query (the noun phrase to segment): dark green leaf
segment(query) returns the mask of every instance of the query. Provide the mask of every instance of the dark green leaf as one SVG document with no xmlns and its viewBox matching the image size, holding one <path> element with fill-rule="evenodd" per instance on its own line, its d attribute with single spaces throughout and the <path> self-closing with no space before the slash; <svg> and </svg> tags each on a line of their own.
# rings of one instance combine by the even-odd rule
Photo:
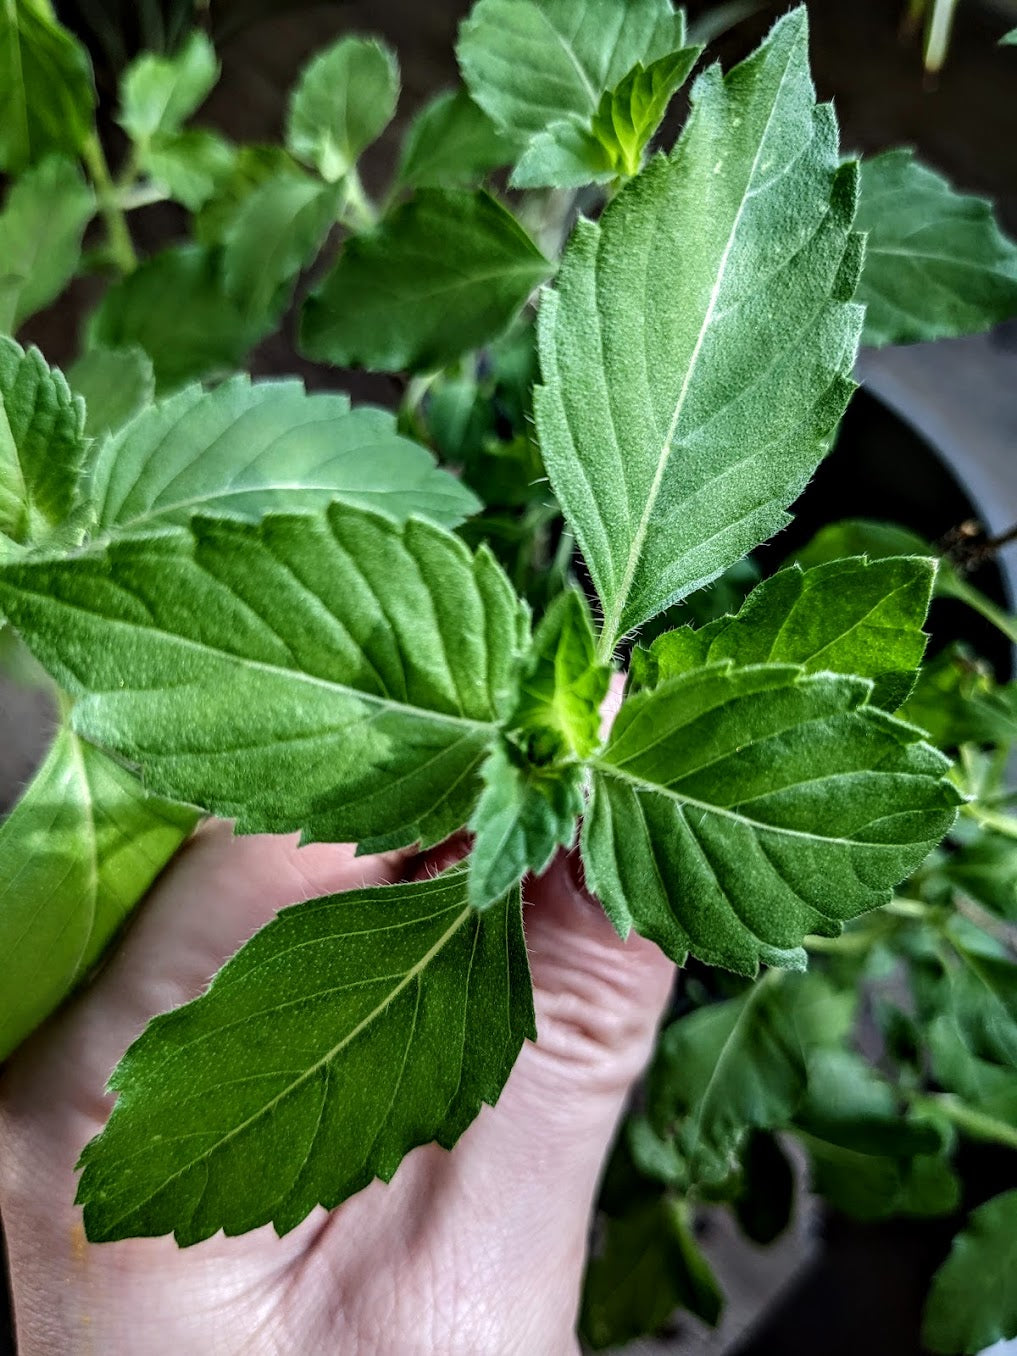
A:
<svg viewBox="0 0 1017 1356">
<path fill-rule="evenodd" d="M 190 129 L 183 131 L 158 133 L 139 155 L 140 165 L 147 174 L 164 186 L 170 196 L 193 212 L 197 211 L 227 183 L 234 170 L 237 152 L 231 144 L 216 134 L 202 129 Z"/>
<path fill-rule="evenodd" d="M 867 306 L 863 343 L 881 346 L 975 333 L 1017 314 L 1017 246 L 1000 233 L 988 200 L 959 194 L 944 178 L 914 160 L 912 151 L 901 148 L 863 161 L 857 226 L 868 233 L 865 261 L 858 297 Z"/>
<path fill-rule="evenodd" d="M 686 1308 L 714 1327 L 720 1319 L 724 1298 L 707 1262 L 696 1243 L 688 1205 L 664 1196 L 622 1217 L 606 1220 L 603 1250 L 590 1261 L 586 1275 L 581 1322 L 582 1333 L 594 1349 L 612 1347 L 663 1327 L 677 1308 Z"/>
<path fill-rule="evenodd" d="M 317 55 L 303 71 L 292 95 L 287 128 L 287 146 L 294 156 L 317 169 L 327 182 L 337 182 L 352 169 L 362 151 L 378 137 L 394 115 L 399 89 L 399 73 L 395 56 L 385 45 L 375 40 L 347 36 Z"/>
<path fill-rule="evenodd" d="M 596 112 L 602 92 L 613 89 L 638 62 L 648 64 L 682 47 L 684 40 L 684 14 L 674 11 L 669 0 L 629 0 L 621 11 L 615 0 L 479 0 L 462 26 L 456 55 L 471 95 L 496 123 L 521 141 L 544 130 L 551 123 L 573 115 L 588 122 Z"/>
<path fill-rule="evenodd" d="M 441 92 L 417 114 L 406 133 L 398 173 L 399 182 L 409 187 L 471 188 L 482 182 L 489 172 L 510 162 L 514 155 L 513 146 L 464 90 Z"/>
<path fill-rule="evenodd" d="M 168 57 L 145 53 L 134 61 L 124 73 L 121 81 L 119 123 L 133 140 L 144 145 L 159 133 L 175 133 L 204 101 L 218 79 L 219 66 L 209 39 L 199 31 L 194 31 L 176 55 Z"/>
<path fill-rule="evenodd" d="M 84 228 L 95 212 L 95 199 L 74 162 L 53 155 L 25 173 L 11 186 L 0 220 L 0 330 L 15 332 L 27 318 L 53 301 L 72 278 L 78 265 Z"/>
<path fill-rule="evenodd" d="M 972 1213 L 964 1230 L 954 1239 L 950 1254 L 934 1277 L 924 1317 L 923 1340 L 929 1350 L 949 1356 L 980 1353 L 1000 1340 L 1017 1337 L 1017 1289 L 1012 1282 L 1017 1271 L 1017 1190 L 994 1197 Z"/>
<path fill-rule="evenodd" d="M 551 266 L 512 215 L 488 194 L 422 189 L 369 233 L 348 239 L 334 269 L 304 306 L 301 343 L 308 356 L 340 366 L 356 365 L 379 370 L 439 368 L 502 333 L 534 289 L 549 276 Z"/>
<path fill-rule="evenodd" d="M 120 428 L 153 401 L 155 383 L 151 362 L 141 348 L 106 349 L 101 347 L 89 350 L 68 369 L 67 378 L 71 389 L 84 399 L 86 408 L 85 433 L 97 439 Z"/>
<path fill-rule="evenodd" d="M 223 274 L 226 291 L 253 317 L 274 313 L 286 305 L 295 278 L 317 255 L 339 211 L 342 189 L 334 185 L 324 185 L 306 175 L 282 174 L 256 187 L 239 207 L 224 236 Z"/>
<path fill-rule="evenodd" d="M 581 843 L 588 880 L 623 936 L 633 927 L 677 959 L 690 951 L 706 962 L 753 975 L 759 963 L 803 967 L 802 938 L 808 934 L 837 935 L 845 921 L 888 901 L 894 885 L 910 873 L 951 826 L 959 796 L 944 776 L 949 763 L 921 740 L 920 732 L 869 706 L 870 682 L 771 664 L 738 669 L 719 664 L 692 671 L 625 701 L 605 751 L 594 759 L 594 788 Z"/>
<path fill-rule="evenodd" d="M 285 909 L 226 964 L 206 994 L 176 1011 L 156 1018 L 128 1051 L 110 1080 L 119 1097 L 107 1127 L 82 1153 L 79 1194 L 88 1235 L 93 1241 L 172 1232 L 183 1246 L 217 1233 L 238 1234 L 272 1221 L 280 1234 L 296 1226 L 317 1204 L 333 1207 L 377 1176 L 388 1181 L 409 1149 L 435 1138 L 449 1148 L 483 1104 L 496 1102 L 525 1037 L 535 1036 L 519 894 L 482 916 L 467 904 L 465 872 L 455 869 L 431 880 L 334 895 Z"/>
<path fill-rule="evenodd" d="M 1017 922 L 1017 843 L 1004 835 L 986 830 L 949 856 L 942 869 L 944 874 L 960 891 L 999 916 L 1012 922 Z"/>
<path fill-rule="evenodd" d="M 348 396 L 336 393 L 307 394 L 297 380 L 254 383 L 240 375 L 207 392 L 194 385 L 146 411 L 103 445 L 96 460 L 91 491 L 99 535 L 136 533 L 188 523 L 194 513 L 213 513 L 255 521 L 272 512 L 324 509 L 336 497 L 404 519 L 413 512 L 453 527 L 480 505 L 457 479 L 436 468 L 429 452 L 397 434 L 391 413 L 370 407 L 351 408 Z"/>
<path fill-rule="evenodd" d="M 360 842 L 364 849 L 439 841 L 468 820 L 479 793 L 479 770 L 498 723 L 513 708 L 517 659 L 526 642 L 527 621 L 503 574 L 485 549 L 472 557 L 457 537 L 415 518 L 404 525 L 337 502 L 321 516 L 271 516 L 256 524 L 195 517 L 188 532 L 120 541 L 64 559 L 41 560 L 0 568 L 0 608 L 59 683 L 82 698 L 73 711 L 76 730 L 141 766 L 152 790 L 237 820 L 240 832 L 304 830 L 305 838 Z"/>
<path fill-rule="evenodd" d="M 0 953 L 4 958 L 3 996 L 0 1000 L 0 1060 L 4 1059 L 63 999 L 96 963 L 115 933 L 197 822 L 194 811 L 149 797 L 130 773 L 64 727 L 59 730 L 47 759 L 0 831 Z"/>
<path fill-rule="evenodd" d="M 861 1056 L 848 1049 L 824 1049 L 810 1058 L 806 1094 L 794 1117 L 796 1127 L 816 1139 L 860 1154 L 885 1156 L 903 1160 L 922 1154 L 938 1154 L 944 1147 L 941 1134 L 931 1122 L 905 1118 L 893 1087 Z"/>
<path fill-rule="evenodd" d="M 15 341 L 0 336 L 0 560 L 17 552 L 17 548 L 68 538 L 72 514 L 78 505 L 81 473 L 88 444 L 83 431 L 85 413 L 83 402 L 73 395 L 60 371 L 50 368 L 36 349 L 23 350 Z"/>
<path fill-rule="evenodd" d="M 954 1014 L 942 1013 L 927 1024 L 927 1039 L 933 1075 L 938 1083 L 981 1112 L 1011 1126 L 1017 1122 L 1017 1073 L 1011 1068 L 975 1054 L 968 1048 Z"/>
<path fill-rule="evenodd" d="M 914 691 L 902 711 L 903 717 L 925 730 L 936 745 L 946 750 L 952 750 L 965 743 L 990 744 L 1007 744 L 1017 739 L 1017 684 L 997 685 L 988 667 L 979 661 L 963 646 L 955 645 L 943 651 L 923 667 Z"/>
<path fill-rule="evenodd" d="M 77 156 L 93 131 L 94 91 L 91 64 L 87 51 L 56 19 L 49 0 L 5 0 L 0 10 L 0 170 L 15 175 L 53 151 Z"/>
<path fill-rule="evenodd" d="M 301 168 L 283 147 L 272 145 L 249 144 L 237 147 L 233 167 L 229 175 L 219 184 L 213 197 L 205 203 L 195 217 L 194 228 L 197 241 L 205 245 L 219 245 L 223 243 L 241 206 L 258 186 L 269 180 L 285 174 L 299 176 Z"/>
<path fill-rule="evenodd" d="M 537 427 L 551 482 L 579 541 L 605 610 L 602 653 L 609 653 L 618 638 L 715 576 L 788 521 L 784 510 L 811 476 L 846 401 L 862 311 L 849 304 L 863 257 L 861 239 L 852 232 L 858 167 L 840 163 L 835 122 L 829 106 L 816 107 L 808 69 L 806 12 L 802 8 L 780 21 L 762 49 L 722 79 L 715 67 L 699 78 L 693 90 L 693 113 L 671 158 L 658 157 L 619 193 L 597 224 L 581 220 L 566 251 L 556 288 L 543 296 L 539 326 L 543 384 L 534 395 Z"/>
<path fill-rule="evenodd" d="M 902 557 L 871 561 L 858 556 L 802 571 L 797 565 L 785 568 L 756 588 L 735 617 L 725 617 L 695 631 L 687 627 L 661 635 L 648 650 L 635 650 L 632 669 L 635 686 L 651 686 L 693 668 L 728 658 L 742 665 L 769 662 L 800 664 L 808 672 L 831 671 L 873 679 L 872 704 L 893 711 L 905 700 L 915 681 L 927 639 L 922 629 L 931 597 L 936 565 L 930 558 Z"/>
<path fill-rule="evenodd" d="M 937 1155 L 921 1155 L 903 1159 L 865 1153 L 805 1135 L 804 1141 L 810 1157 L 812 1186 L 831 1206 L 852 1218 L 867 1222 L 903 1215 L 919 1217 L 933 1217 L 950 1214 L 957 1209 L 960 1201 L 960 1184 L 946 1159 Z"/>
<path fill-rule="evenodd" d="M 775 1134 L 756 1130 L 749 1134 L 741 1158 L 742 1175 L 740 1189 L 734 1203 L 734 1211 L 741 1229 L 750 1240 L 765 1247 L 773 1242 L 787 1229 L 793 1213 L 795 1190 L 795 1171 Z"/>
<path fill-rule="evenodd" d="M 252 346 L 271 328 L 272 322 L 264 317 L 252 317 L 225 292 L 220 262 L 215 252 L 195 245 L 182 245 L 157 253 L 109 290 L 93 316 L 89 332 L 90 346 L 114 347 L 140 346 L 152 360 L 159 391 L 165 395 L 192 380 L 222 375 L 239 367 Z"/>
</svg>

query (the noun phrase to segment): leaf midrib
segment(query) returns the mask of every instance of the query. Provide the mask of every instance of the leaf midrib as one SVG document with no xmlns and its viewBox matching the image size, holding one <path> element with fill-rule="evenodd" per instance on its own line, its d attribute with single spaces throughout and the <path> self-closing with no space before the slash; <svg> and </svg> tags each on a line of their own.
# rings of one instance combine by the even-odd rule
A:
<svg viewBox="0 0 1017 1356">
<path fill-rule="evenodd" d="M 402 992 L 425 971 L 427 967 L 456 934 L 473 912 L 468 904 L 461 909 L 452 923 L 423 956 L 406 971 L 398 984 L 370 1011 L 328 1051 L 271 1099 L 201 1152 L 189 1162 L 163 1179 L 158 1186 L 124 1212 L 107 1224 L 107 1232 L 113 1230 L 171 1184 L 219 1151 L 263 1116 L 269 1114 L 278 1104 L 311 1079 L 321 1069 L 332 1063 L 371 1023 L 380 1018 Z"/>
</svg>

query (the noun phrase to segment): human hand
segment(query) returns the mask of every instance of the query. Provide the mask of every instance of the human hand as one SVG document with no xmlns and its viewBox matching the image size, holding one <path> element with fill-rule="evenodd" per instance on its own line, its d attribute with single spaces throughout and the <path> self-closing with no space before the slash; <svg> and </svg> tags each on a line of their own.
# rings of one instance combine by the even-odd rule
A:
<svg viewBox="0 0 1017 1356">
<path fill-rule="evenodd" d="M 168 1237 L 89 1246 L 74 1205 L 74 1164 L 83 1145 L 103 1126 L 111 1100 L 103 1091 L 110 1069 L 150 1016 L 196 996 L 225 958 L 282 906 L 304 898 L 402 878 L 408 854 L 356 858 L 349 846 L 315 845 L 298 849 L 293 837 L 234 838 L 225 824 L 207 824 L 162 877 L 119 950 L 92 987 L 21 1049 L 0 1079 L 0 1208 L 7 1233 L 20 1356 L 205 1354 L 400 1356 L 559 1356 L 577 1350 L 574 1332 L 589 1223 L 598 1177 L 628 1090 L 649 1056 L 674 969 L 654 945 L 634 935 L 624 944 L 577 882 L 575 859 L 562 857 L 527 889 L 526 932 L 534 985 L 539 1042 L 526 1045 L 496 1107 L 486 1107 L 450 1153 L 434 1145 L 417 1149 L 405 1159 L 390 1184 L 375 1183 L 330 1214 L 320 1209 L 281 1240 L 267 1227 L 237 1238 L 216 1237 L 183 1251 Z"/>
</svg>

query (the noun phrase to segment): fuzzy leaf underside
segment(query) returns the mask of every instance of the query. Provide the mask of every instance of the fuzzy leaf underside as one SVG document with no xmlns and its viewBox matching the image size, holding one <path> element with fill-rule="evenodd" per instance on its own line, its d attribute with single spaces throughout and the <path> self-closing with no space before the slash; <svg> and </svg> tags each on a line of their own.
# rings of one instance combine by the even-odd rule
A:
<svg viewBox="0 0 1017 1356">
<path fill-rule="evenodd" d="M 202 997 L 154 1020 L 127 1052 L 110 1081 L 119 1096 L 107 1127 L 83 1152 L 78 1197 L 91 1240 L 171 1233 L 185 1246 L 222 1230 L 232 1236 L 271 1222 L 280 1234 L 296 1226 L 318 1203 L 332 1208 L 377 1177 L 388 1181 L 409 1149 L 433 1139 L 450 1148 L 484 1104 L 496 1102 L 525 1038 L 536 1036 L 518 891 L 484 915 L 473 913 L 466 900 L 465 871 L 455 869 L 431 880 L 332 895 L 284 910 L 229 961 Z"/>
<path fill-rule="evenodd" d="M 108 942 L 197 822 L 194 811 L 147 796 L 136 778 L 64 726 L 58 732 L 48 757 L 0 830 L 0 952 L 3 956 L 4 981 L 0 1004 L 0 1057 L 2 1061 L 62 1000 L 98 960 Z"/>
<path fill-rule="evenodd" d="M 742 665 L 761 663 L 792 663 L 812 672 L 827 670 L 874 680 L 872 704 L 893 712 L 912 690 L 927 640 L 922 628 L 927 614 L 936 573 L 935 561 L 927 557 L 903 557 L 874 560 L 856 556 L 804 570 L 793 564 L 757 586 L 736 616 L 727 616 L 698 629 L 684 628 L 661 635 L 648 650 L 636 649 L 631 670 L 636 684 L 648 686 L 705 664 L 730 659 Z"/>
<path fill-rule="evenodd" d="M 550 479 L 586 558 L 605 612 L 605 642 L 619 637 L 712 578 L 788 521 L 785 510 L 809 478 L 847 401 L 862 312 L 851 302 L 862 260 L 862 239 L 853 232 L 858 166 L 841 163 L 832 108 L 816 105 L 808 68 L 806 13 L 799 9 L 779 22 L 762 48 L 724 78 L 712 67 L 694 84 L 692 114 L 671 157 L 658 157 L 615 198 L 597 224 L 581 219 L 568 246 L 554 289 L 544 294 L 538 323 L 543 384 L 535 393 L 535 416 Z"/>
<path fill-rule="evenodd" d="M 412 512 L 452 527 L 480 507 L 472 494 L 457 479 L 435 467 L 433 457 L 422 447 L 397 434 L 392 414 L 372 407 L 351 408 L 348 396 L 337 394 L 306 394 L 300 381 L 253 382 L 240 375 L 207 392 L 193 385 L 145 412 L 101 446 L 90 487 L 99 535 L 121 535 L 186 524 L 196 512 L 256 520 L 268 513 L 320 509 L 336 497 L 405 520 Z"/>
<path fill-rule="evenodd" d="M 307 356 L 342 366 L 362 366 L 372 370 L 435 369 L 497 337 L 509 324 L 534 289 L 548 277 L 552 267 L 514 217 L 488 193 L 422 188 L 407 202 L 396 208 L 374 230 L 347 240 L 336 265 L 304 305 L 300 341 Z"/>
<path fill-rule="evenodd" d="M 684 14 L 673 10 L 670 0 L 630 0 L 623 6 L 608 0 L 478 0 L 461 28 L 457 50 L 458 61 L 471 94 L 497 125 L 521 141 L 543 131 L 550 123 L 573 116 L 588 122 L 595 113 L 602 93 L 615 87 L 638 62 L 649 63 L 682 47 L 685 30 Z"/>
<path fill-rule="evenodd" d="M 912 151 L 900 148 L 863 161 L 857 226 L 868 233 L 865 262 L 857 298 L 867 306 L 862 343 L 878 346 L 953 337 L 984 330 L 1017 314 L 1017 245 L 1001 233 L 988 200 L 959 193 L 941 176 L 914 160 Z"/>
<path fill-rule="evenodd" d="M 633 927 L 678 960 L 688 952 L 709 963 L 752 976 L 760 963 L 804 968 L 803 938 L 809 934 L 837 935 L 845 921 L 888 901 L 893 887 L 913 870 L 952 825 L 959 796 L 944 776 L 950 764 L 922 740 L 921 732 L 868 705 L 870 682 L 828 674 L 805 675 L 797 666 L 761 665 L 740 668 L 718 664 L 688 672 L 624 702 L 606 750 L 593 760 L 593 792 L 581 839 L 587 879 L 623 936 Z"/>
<path fill-rule="evenodd" d="M 121 539 L 65 559 L 35 559 L 0 568 L 0 606 L 56 680 L 79 699 L 72 716 L 78 733 L 141 767 L 150 790 L 236 820 L 241 832 L 302 830 L 305 838 L 360 843 L 363 849 L 439 841 L 467 821 L 479 791 L 478 772 L 497 724 L 513 702 L 516 663 L 529 625 L 501 569 L 484 547 L 473 557 L 458 539 L 435 525 L 413 518 L 406 525 L 336 502 L 321 515 L 268 516 L 258 524 L 196 517 L 188 530 L 144 539 Z"/>
</svg>

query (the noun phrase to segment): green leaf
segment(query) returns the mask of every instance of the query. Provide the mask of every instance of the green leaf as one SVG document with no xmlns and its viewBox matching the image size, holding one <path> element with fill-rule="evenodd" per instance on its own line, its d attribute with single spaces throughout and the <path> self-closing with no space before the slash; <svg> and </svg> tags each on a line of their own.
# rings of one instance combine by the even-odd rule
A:
<svg viewBox="0 0 1017 1356">
<path fill-rule="evenodd" d="M 185 526 L 196 512 L 256 521 L 271 512 L 322 510 L 335 498 L 383 511 L 402 520 L 413 512 L 453 527 L 480 506 L 471 493 L 449 474 L 436 468 L 429 452 L 397 434 L 391 413 L 366 406 L 352 409 L 348 396 L 336 393 L 307 394 L 297 380 L 252 383 L 240 375 L 207 392 L 193 385 L 142 414 L 103 445 L 96 459 L 91 488 L 96 533 L 103 535 L 135 534 L 169 526 Z"/>
<path fill-rule="evenodd" d="M 148 797 L 138 782 L 123 768 L 62 726 L 42 767 L 0 830 L 0 950 L 4 957 L 4 984 L 0 1010 L 0 1061 L 4 1058 L 52 1011 L 98 961 L 115 933 L 197 822 L 194 811 Z"/>
<path fill-rule="evenodd" d="M 49 0 L 5 0 L 0 10 L 0 170 L 15 175 L 54 151 L 77 156 L 92 133 L 95 97 L 91 64 L 87 51 L 56 19 Z"/>
<path fill-rule="evenodd" d="M 701 665 L 729 659 L 741 665 L 772 662 L 800 664 L 808 672 L 831 671 L 873 679 L 872 704 L 893 711 L 906 699 L 913 686 L 927 641 L 922 629 L 930 601 L 936 568 L 934 559 L 915 557 L 888 558 L 872 562 L 857 556 L 805 570 L 794 564 L 758 585 L 735 617 L 725 617 L 697 630 L 685 628 L 663 634 L 647 649 L 634 651 L 632 670 L 636 686 L 652 686 Z"/>
<path fill-rule="evenodd" d="M 537 428 L 550 479 L 585 557 L 606 613 L 601 654 L 608 654 L 619 637 L 706 582 L 788 521 L 785 510 L 814 471 L 847 400 L 861 312 L 849 303 L 861 264 L 862 240 L 851 232 L 858 168 L 840 164 L 835 121 L 829 106 L 816 107 L 808 71 L 806 15 L 801 8 L 778 23 L 763 48 L 724 78 L 712 67 L 693 86 L 693 112 L 672 156 L 657 158 L 619 193 L 597 224 L 580 220 L 567 249 L 556 287 L 542 298 L 539 331 L 543 385 L 534 393 Z"/>
<path fill-rule="evenodd" d="M 1017 27 L 1007 33 L 1000 40 L 1000 45 L 1006 45 L 1017 46 Z"/>
<path fill-rule="evenodd" d="M 998 916 L 1017 923 L 1017 848 L 1012 839 L 984 829 L 977 837 L 951 854 L 941 869 L 954 886 Z"/>
<path fill-rule="evenodd" d="M 958 1209 L 961 1197 L 959 1181 L 946 1159 L 936 1154 L 923 1154 L 903 1159 L 858 1151 L 806 1135 L 802 1137 L 810 1158 L 812 1188 L 833 1207 L 853 1219 L 869 1222 L 901 1215 L 921 1218 L 949 1215 Z"/>
<path fill-rule="evenodd" d="M 502 572 L 485 549 L 473 557 L 458 539 L 437 526 L 412 518 L 404 527 L 350 505 L 334 503 L 322 516 L 270 516 L 258 524 L 196 517 L 188 530 L 146 539 L 125 539 L 63 559 L 39 560 L 0 567 L 0 607 L 56 681 L 82 699 L 74 709 L 75 729 L 141 767 L 152 790 L 237 820 L 239 832 L 303 830 L 306 839 L 360 842 L 364 851 L 417 842 L 430 846 L 467 822 L 479 792 L 479 770 L 498 723 L 512 709 L 517 658 L 526 643 L 526 617 Z"/>
<path fill-rule="evenodd" d="M 659 127 L 672 97 L 687 79 L 702 49 L 690 46 L 671 53 L 646 66 L 638 62 L 617 87 L 604 93 L 592 118 L 582 121 L 571 119 L 553 123 L 531 140 L 513 173 L 511 181 L 515 187 L 574 186 L 635 176 L 640 170 L 644 151 Z"/>
<path fill-rule="evenodd" d="M 155 383 L 151 361 L 141 348 L 128 347 L 121 349 L 93 348 L 77 360 L 68 371 L 67 380 L 72 390 L 84 399 L 86 408 L 85 433 L 90 437 L 98 439 L 121 428 L 151 403 L 154 397 Z"/>
<path fill-rule="evenodd" d="M 338 182 L 353 168 L 361 152 L 378 137 L 394 116 L 399 90 L 399 74 L 396 58 L 389 48 L 375 40 L 347 36 L 317 55 L 303 71 L 292 94 L 285 141 L 292 154 L 317 170 L 327 182 Z"/>
<path fill-rule="evenodd" d="M 84 408 L 82 401 L 73 396 L 61 372 L 48 366 L 37 349 L 24 350 L 13 340 L 0 336 L 0 559 L 16 553 L 18 547 L 43 544 L 61 535 L 66 538 L 70 519 L 78 504 L 80 479 L 88 444 L 83 432 Z"/>
<path fill-rule="evenodd" d="M 440 93 L 420 110 L 407 131 L 403 144 L 397 178 L 397 182 L 412 188 L 472 188 L 480 184 L 489 172 L 509 163 L 514 157 L 514 149 L 510 140 L 504 136 L 464 90 Z"/>
<path fill-rule="evenodd" d="M 396 208 L 374 231 L 348 239 L 334 269 L 305 304 L 301 329 L 301 344 L 307 356 L 339 366 L 363 366 L 373 370 L 429 369 L 443 367 L 468 350 L 479 347 L 505 330 L 531 292 L 551 273 L 551 266 L 513 216 L 489 194 L 422 189 L 408 202 Z"/>
<path fill-rule="evenodd" d="M 229 179 L 235 167 L 237 152 L 231 144 L 217 134 L 201 129 L 189 129 L 182 131 L 157 133 L 139 155 L 140 166 L 149 175 L 164 186 L 170 196 L 193 212 L 199 211 Z"/>
<path fill-rule="evenodd" d="M 61 293 L 77 269 L 84 229 L 96 210 L 94 196 L 74 162 L 53 155 L 25 173 L 11 186 L 0 219 L 0 330 L 14 332 L 33 314 L 49 304 Z"/>
<path fill-rule="evenodd" d="M 151 358 L 159 392 L 165 395 L 196 379 L 221 376 L 241 366 L 249 350 L 273 325 L 267 317 L 253 317 L 225 292 L 219 259 L 214 251 L 193 245 L 182 245 L 159 252 L 109 289 L 93 316 L 89 327 L 89 345 L 113 348 L 139 346 Z"/>
<path fill-rule="evenodd" d="M 942 1013 L 929 1022 L 926 1029 L 932 1072 L 938 1084 L 959 1096 L 979 1111 L 1012 1126 L 1017 1120 L 1017 1073 L 1011 1068 L 972 1053 L 962 1035 L 955 1014 Z"/>
<path fill-rule="evenodd" d="M 719 1321 L 724 1302 L 721 1290 L 696 1241 L 688 1206 L 665 1195 L 640 1206 L 622 1218 L 606 1220 L 603 1250 L 590 1261 L 585 1280 L 581 1325 L 583 1335 L 595 1350 L 615 1346 L 663 1328 L 677 1308 L 686 1308 L 712 1327 Z"/>
<path fill-rule="evenodd" d="M 913 870 L 952 825 L 959 795 L 944 777 L 949 762 L 921 740 L 921 733 L 868 705 L 870 682 L 774 664 L 737 668 L 720 664 L 692 671 L 625 700 L 605 751 L 593 760 L 593 792 L 581 839 L 587 879 L 623 937 L 633 926 L 676 959 L 690 951 L 705 962 L 751 976 L 760 963 L 803 968 L 802 940 L 807 934 L 838 935 L 844 922 L 888 901 L 893 887 Z"/>
<path fill-rule="evenodd" d="M 202 245 L 219 245 L 223 243 L 242 205 L 257 187 L 269 180 L 285 174 L 300 176 L 300 167 L 283 147 L 272 145 L 248 144 L 235 148 L 235 159 L 229 175 L 217 185 L 215 194 L 199 209 L 194 222 L 195 237 Z"/>
<path fill-rule="evenodd" d="M 521 668 L 519 701 L 506 723 L 507 735 L 489 756 L 483 770 L 485 789 L 469 825 L 476 837 L 470 860 L 470 899 L 475 908 L 484 908 L 498 899 L 528 871 L 544 871 L 557 848 L 573 846 L 577 818 L 584 808 L 585 771 L 582 762 L 599 745 L 600 707 L 608 688 L 610 670 L 597 663 L 592 625 L 585 601 L 576 589 L 568 589 L 553 602 L 537 630 L 531 651 Z"/>
<path fill-rule="evenodd" d="M 342 189 L 334 185 L 324 185 L 306 175 L 285 174 L 269 179 L 254 189 L 239 208 L 224 235 L 223 275 L 227 292 L 253 316 L 276 312 L 286 306 L 295 278 L 316 257 L 339 211 Z"/>
<path fill-rule="evenodd" d="M 966 1228 L 954 1238 L 949 1256 L 934 1276 L 925 1312 L 922 1339 L 931 1351 L 951 1356 L 966 1352 L 973 1356 L 1001 1340 L 1017 1337 L 1017 1290 L 1012 1283 L 1017 1267 L 1017 1191 L 1008 1192 L 991 1199 L 971 1213 Z"/>
<path fill-rule="evenodd" d="M 949 974 L 958 1024 L 973 1055 L 1008 1065 L 1017 1071 L 1017 967 L 1011 959 L 980 954 L 954 940 L 953 951 L 958 963 L 951 963 Z"/>
<path fill-rule="evenodd" d="M 957 644 L 943 651 L 923 667 L 914 691 L 902 711 L 903 718 L 927 731 L 933 743 L 947 752 L 965 743 L 988 744 L 1007 744 L 1017 739 L 1017 683 L 997 686 L 991 672 L 964 647 Z"/>
<path fill-rule="evenodd" d="M 613 89 L 638 62 L 648 64 L 684 46 L 685 16 L 673 10 L 670 0 L 629 0 L 621 10 L 615 0 L 478 0 L 461 27 L 456 53 L 470 93 L 496 124 L 522 141 L 543 131 L 549 124 L 573 115 L 586 122 L 595 115 L 602 92 Z"/>
<path fill-rule="evenodd" d="M 173 1232 L 181 1246 L 197 1242 L 221 1230 L 233 1236 L 272 1221 L 280 1235 L 298 1224 L 318 1203 L 332 1208 L 376 1177 L 388 1181 L 409 1149 L 434 1138 L 449 1148 L 483 1104 L 496 1102 L 524 1039 L 535 1035 L 519 894 L 481 916 L 467 904 L 465 871 L 453 870 L 433 879 L 334 895 L 285 909 L 225 964 L 204 996 L 156 1019 L 130 1048 L 110 1080 L 119 1097 L 105 1131 L 83 1151 L 79 1191 L 88 1237 L 94 1241 Z"/>
<path fill-rule="evenodd" d="M 134 61 L 124 72 L 121 82 L 118 121 L 132 139 L 143 145 L 159 134 L 177 132 L 205 100 L 218 79 L 219 67 L 212 44 L 201 31 L 193 31 L 177 54 L 168 57 L 145 53 Z"/>
<path fill-rule="evenodd" d="M 865 263 L 857 298 L 867 306 L 863 344 L 882 345 L 957 336 L 981 331 L 1017 313 L 1017 246 L 1000 232 L 988 200 L 958 193 L 944 178 L 914 160 L 912 151 L 902 148 L 863 161 L 857 226 L 868 233 Z"/>
<path fill-rule="evenodd" d="M 931 1122 L 905 1118 L 893 1087 L 861 1056 L 849 1049 L 824 1049 L 815 1053 L 809 1061 L 806 1094 L 794 1117 L 796 1128 L 819 1140 L 861 1154 L 907 1159 L 920 1154 L 938 1154 L 944 1147 L 941 1133 Z"/>
</svg>

